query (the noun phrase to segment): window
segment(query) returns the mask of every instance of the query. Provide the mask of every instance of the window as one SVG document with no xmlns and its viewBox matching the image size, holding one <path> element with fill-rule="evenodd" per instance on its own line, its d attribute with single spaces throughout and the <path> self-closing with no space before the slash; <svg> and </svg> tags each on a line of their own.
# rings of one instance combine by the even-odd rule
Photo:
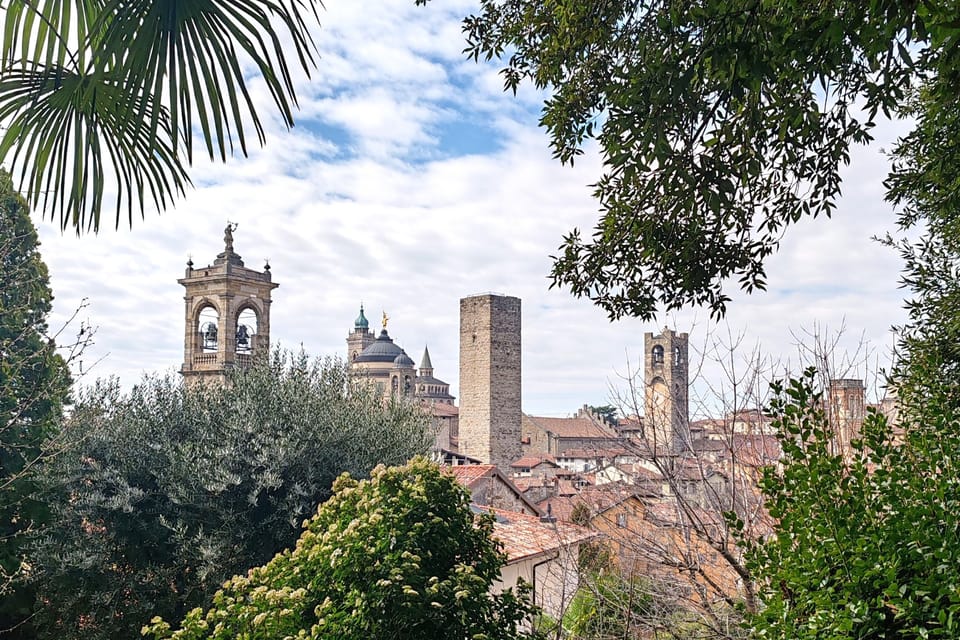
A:
<svg viewBox="0 0 960 640">
<path fill-rule="evenodd" d="M 655 365 L 663 364 L 664 360 L 664 350 L 663 346 L 659 345 L 655 345 L 652 350 L 652 360 Z"/>
</svg>

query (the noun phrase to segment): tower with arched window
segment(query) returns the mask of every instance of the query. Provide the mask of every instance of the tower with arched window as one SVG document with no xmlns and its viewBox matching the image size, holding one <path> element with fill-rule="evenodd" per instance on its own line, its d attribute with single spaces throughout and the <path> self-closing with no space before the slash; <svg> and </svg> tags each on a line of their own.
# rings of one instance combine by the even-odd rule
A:
<svg viewBox="0 0 960 640">
<path fill-rule="evenodd" d="M 195 269 L 192 259 L 188 261 L 185 276 L 177 281 L 185 288 L 185 324 L 184 361 L 180 371 L 188 384 L 198 381 L 221 381 L 229 369 L 249 366 L 255 357 L 269 353 L 271 291 L 279 285 L 273 282 L 268 262 L 262 272 L 247 268 L 233 246 L 233 232 L 236 226 L 229 223 L 224 233 L 224 251 L 219 254 L 211 265 Z"/>
<path fill-rule="evenodd" d="M 657 451 L 677 453 L 689 449 L 689 420 L 688 397 L 689 372 L 688 353 L 688 334 L 675 332 L 665 327 L 658 336 L 649 332 L 645 334 L 645 399 L 644 434 L 649 444 Z"/>
</svg>

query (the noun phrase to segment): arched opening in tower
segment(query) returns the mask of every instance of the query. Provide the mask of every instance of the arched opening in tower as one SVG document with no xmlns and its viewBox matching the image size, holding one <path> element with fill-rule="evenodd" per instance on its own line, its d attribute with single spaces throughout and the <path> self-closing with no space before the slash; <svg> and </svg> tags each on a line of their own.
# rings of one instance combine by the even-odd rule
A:
<svg viewBox="0 0 960 640">
<path fill-rule="evenodd" d="M 208 304 L 199 311 L 197 318 L 196 330 L 199 335 L 200 345 L 200 351 L 204 353 L 217 353 L 220 336 L 219 335 L 219 314 L 216 308 Z"/>
<path fill-rule="evenodd" d="M 242 354 L 249 354 L 254 351 L 255 343 L 255 338 L 258 333 L 258 317 L 256 311 L 250 307 L 246 307 L 238 314 L 236 326 L 236 352 Z"/>
</svg>

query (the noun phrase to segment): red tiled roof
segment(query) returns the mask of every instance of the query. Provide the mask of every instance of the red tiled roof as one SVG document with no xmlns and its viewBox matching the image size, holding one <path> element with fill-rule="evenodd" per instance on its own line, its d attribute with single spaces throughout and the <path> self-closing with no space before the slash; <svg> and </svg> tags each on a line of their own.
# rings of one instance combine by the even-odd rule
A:
<svg viewBox="0 0 960 640">
<path fill-rule="evenodd" d="M 558 495 L 573 495 L 578 492 L 574 485 L 572 481 L 568 479 L 560 479 L 556 486 L 556 490 Z"/>
<path fill-rule="evenodd" d="M 591 515 L 601 513 L 617 505 L 626 500 L 636 498 L 638 493 L 629 485 L 609 484 L 586 488 L 576 495 L 552 497 L 537 503 L 537 507 L 546 514 L 548 505 L 551 507 L 553 515 L 560 519 L 568 522 L 577 503 L 589 506 Z"/>
<path fill-rule="evenodd" d="M 444 467 L 444 471 L 451 474 L 460 484 L 468 488 L 481 479 L 491 476 L 496 469 L 496 465 L 486 464 L 478 465 L 461 465 Z"/>
<path fill-rule="evenodd" d="M 506 487 L 517 499 L 528 507 L 532 512 L 537 512 L 537 508 L 532 501 L 528 499 L 512 480 L 497 469 L 496 465 L 488 464 L 468 465 L 446 466 L 441 468 L 448 472 L 463 486 L 473 492 L 481 481 L 487 479 L 495 479 Z"/>
<path fill-rule="evenodd" d="M 618 421 L 618 427 L 622 430 L 635 430 L 643 428 L 643 417 L 633 416 L 629 416 L 624 418 L 620 418 Z"/>
<path fill-rule="evenodd" d="M 535 487 L 551 486 L 553 483 L 548 480 L 544 484 L 545 478 L 539 477 L 520 477 L 511 479 L 520 491 L 525 492 L 529 489 Z"/>
<path fill-rule="evenodd" d="M 556 496 L 549 498 L 536 504 L 542 513 L 548 513 L 548 506 L 550 513 L 560 521 L 570 522 L 571 517 L 573 510 L 577 504 L 585 504 L 585 501 L 579 493 L 574 495 Z"/>
<path fill-rule="evenodd" d="M 638 464 L 633 466 L 633 472 L 638 480 L 657 481 L 663 481 L 663 475 L 656 471 L 647 468 Z"/>
<path fill-rule="evenodd" d="M 543 522 L 539 517 L 498 509 L 483 507 L 476 507 L 481 511 L 488 511 L 493 513 L 495 517 L 493 536 L 502 543 L 510 564 L 526 558 L 550 552 L 572 544 L 578 544 L 597 537 L 596 533 L 588 529 L 565 522 Z"/>
<path fill-rule="evenodd" d="M 559 437 L 568 437 L 615 438 L 616 434 L 611 429 L 601 422 L 593 420 L 585 416 L 581 416 L 566 418 L 542 417 L 523 414 L 522 420 L 537 428 L 548 431 Z"/>
<path fill-rule="evenodd" d="M 543 463 L 547 463 L 554 466 L 558 466 L 553 456 L 549 454 L 531 454 L 522 457 L 514 462 L 510 466 L 513 468 L 519 468 L 524 467 L 531 468 Z"/>
</svg>

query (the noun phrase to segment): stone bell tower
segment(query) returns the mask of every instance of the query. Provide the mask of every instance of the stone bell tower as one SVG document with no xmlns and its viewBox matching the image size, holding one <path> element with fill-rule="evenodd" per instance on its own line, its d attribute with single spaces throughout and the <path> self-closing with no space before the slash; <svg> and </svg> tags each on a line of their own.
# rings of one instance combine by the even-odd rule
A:
<svg viewBox="0 0 960 640">
<path fill-rule="evenodd" d="M 835 434 L 835 442 L 840 454 L 848 458 L 852 455 L 851 441 L 861 438 L 865 415 L 865 388 L 862 379 L 830 379 L 827 397 L 827 415 Z"/>
<path fill-rule="evenodd" d="M 644 435 L 653 450 L 664 453 L 679 453 L 690 448 L 688 402 L 689 369 L 688 358 L 688 334 L 675 332 L 665 327 L 659 336 L 649 332 L 645 334 L 645 402 Z"/>
<path fill-rule="evenodd" d="M 365 349 L 375 341 L 375 335 L 369 328 L 369 322 L 365 315 L 363 304 L 361 303 L 359 314 L 355 321 L 354 328 L 347 338 L 347 364 L 353 363 Z"/>
<path fill-rule="evenodd" d="M 265 264 L 263 273 L 245 267 L 241 257 L 234 251 L 233 236 L 236 225 L 229 222 L 224 232 L 224 251 L 218 254 L 212 265 L 195 269 L 192 260 L 188 261 L 185 276 L 177 281 L 185 287 L 185 326 L 184 359 L 181 371 L 187 385 L 200 381 L 221 382 L 230 369 L 249 366 L 255 358 L 269 353 L 271 291 L 279 285 L 272 282 L 269 263 Z"/>
</svg>

